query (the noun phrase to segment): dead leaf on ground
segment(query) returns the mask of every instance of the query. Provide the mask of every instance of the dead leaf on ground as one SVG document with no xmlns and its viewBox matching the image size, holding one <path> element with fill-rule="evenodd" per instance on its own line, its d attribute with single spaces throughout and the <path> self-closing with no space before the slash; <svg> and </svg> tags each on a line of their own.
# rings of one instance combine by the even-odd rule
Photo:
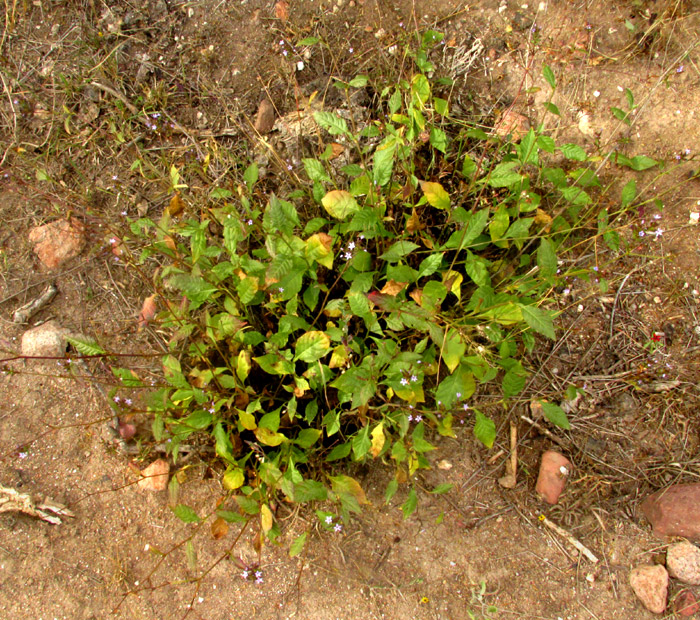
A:
<svg viewBox="0 0 700 620">
<path fill-rule="evenodd" d="M 345 146 L 335 142 L 330 144 L 331 148 L 331 155 L 329 159 L 331 160 L 335 159 L 341 155 L 345 150 Z"/>
<path fill-rule="evenodd" d="M 156 301 L 156 294 L 153 294 L 145 299 L 138 317 L 138 329 L 140 330 L 147 326 L 150 321 L 154 318 L 157 308 Z"/>
<path fill-rule="evenodd" d="M 274 10 L 276 18 L 282 21 L 286 21 L 289 16 L 289 3 L 285 0 L 279 0 L 275 5 Z"/>
<path fill-rule="evenodd" d="M 143 479 L 138 481 L 138 485 L 141 489 L 149 491 L 161 491 L 167 489 L 170 470 L 170 466 L 168 462 L 162 459 L 158 459 L 140 472 Z"/>
<path fill-rule="evenodd" d="M 224 537 L 228 532 L 229 528 L 228 524 L 223 518 L 219 517 L 211 524 L 211 532 L 214 539 L 218 540 Z"/>
<path fill-rule="evenodd" d="M 176 192 L 171 198 L 167 210 L 169 215 L 172 217 L 176 216 L 180 214 L 184 211 L 185 205 L 184 201 L 183 201 L 179 192 Z"/>
</svg>

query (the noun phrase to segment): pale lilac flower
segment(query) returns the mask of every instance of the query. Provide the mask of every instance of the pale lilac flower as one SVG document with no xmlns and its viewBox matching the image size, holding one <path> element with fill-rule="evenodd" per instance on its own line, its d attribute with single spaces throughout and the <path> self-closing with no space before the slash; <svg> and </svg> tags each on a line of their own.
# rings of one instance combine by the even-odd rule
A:
<svg viewBox="0 0 700 620">
<path fill-rule="evenodd" d="M 126 398 L 124 402 L 128 406 L 132 405 L 132 399 L 128 398 Z"/>
<path fill-rule="evenodd" d="M 354 242 L 349 242 L 348 245 L 348 249 L 351 250 L 355 249 L 356 246 Z"/>
<path fill-rule="evenodd" d="M 342 529 L 342 525 L 338 523 L 333 528 L 335 532 L 340 532 Z"/>
<path fill-rule="evenodd" d="M 241 574 L 241 577 L 244 579 L 248 579 L 249 575 L 249 571 L 248 570 L 244 570 Z"/>
<path fill-rule="evenodd" d="M 401 384 L 401 385 L 405 386 L 408 385 L 408 380 L 406 378 L 402 378 L 400 382 Z"/>
<path fill-rule="evenodd" d="M 417 423 L 422 421 L 422 415 L 419 414 L 415 416 L 415 422 L 417 422 Z"/>
<path fill-rule="evenodd" d="M 414 373 L 411 377 L 411 382 L 417 382 L 418 380 L 418 378 Z"/>
<path fill-rule="evenodd" d="M 333 517 L 329 515 L 325 517 L 325 523 L 327 524 L 331 524 L 333 519 Z"/>
</svg>

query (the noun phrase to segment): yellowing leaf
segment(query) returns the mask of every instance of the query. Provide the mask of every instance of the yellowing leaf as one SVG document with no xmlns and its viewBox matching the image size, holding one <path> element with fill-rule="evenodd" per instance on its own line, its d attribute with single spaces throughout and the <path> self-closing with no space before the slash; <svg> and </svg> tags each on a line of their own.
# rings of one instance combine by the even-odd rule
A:
<svg viewBox="0 0 700 620">
<path fill-rule="evenodd" d="M 250 413 L 246 411 L 242 410 L 237 411 L 241 425 L 247 430 L 254 430 L 258 427 L 254 416 Z"/>
<path fill-rule="evenodd" d="M 441 184 L 434 182 L 419 181 L 422 190 L 429 204 L 436 208 L 446 210 L 450 209 L 450 199 L 448 194 L 442 186 Z"/>
<path fill-rule="evenodd" d="M 383 432 L 383 424 L 381 421 L 374 429 L 371 433 L 371 443 L 370 452 L 375 459 L 380 453 L 385 443 L 385 436 Z"/>
<path fill-rule="evenodd" d="M 329 365 L 331 369 L 344 367 L 346 363 L 349 358 L 349 353 L 348 348 L 344 345 L 338 345 L 333 351 Z"/>
<path fill-rule="evenodd" d="M 243 381 L 247 378 L 250 371 L 252 365 L 250 352 L 246 350 L 241 350 L 238 355 L 236 367 L 236 373 L 240 380 Z"/>
<path fill-rule="evenodd" d="M 224 488 L 228 490 L 234 490 L 242 486 L 244 482 L 245 478 L 244 474 L 242 470 L 236 467 L 236 468 L 231 469 L 225 473 L 222 482 Z"/>
<path fill-rule="evenodd" d="M 393 280 L 389 280 L 383 287 L 380 292 L 383 294 L 387 294 L 394 297 L 400 292 L 404 289 L 407 284 L 406 282 L 397 282 Z"/>
<path fill-rule="evenodd" d="M 316 233 L 307 239 L 305 248 L 305 252 L 307 259 L 314 260 L 326 268 L 331 269 L 333 264 L 333 257 L 332 250 L 333 240 L 331 236 L 325 233 Z"/>
<path fill-rule="evenodd" d="M 360 207 L 353 196 L 348 192 L 344 190 L 332 190 L 325 195 L 321 201 L 323 206 L 330 215 L 338 219 L 343 220 L 360 210 Z"/>
<path fill-rule="evenodd" d="M 304 334 L 297 340 L 295 348 L 296 354 L 295 359 L 309 363 L 315 362 L 326 355 L 330 348 L 330 339 L 328 335 L 320 331 L 311 331 Z"/>
<path fill-rule="evenodd" d="M 254 432 L 256 437 L 261 443 L 265 445 L 274 447 L 280 445 L 286 439 L 285 436 L 279 433 L 271 431 L 272 430 L 262 427 L 257 427 Z"/>
<path fill-rule="evenodd" d="M 450 270 L 443 275 L 443 283 L 448 290 L 452 293 L 461 301 L 461 287 L 463 280 L 463 276 L 462 274 L 452 270 Z"/>
<path fill-rule="evenodd" d="M 261 517 L 261 526 L 266 535 L 272 528 L 273 522 L 273 516 L 271 511 L 267 504 L 263 504 L 260 511 Z"/>
<path fill-rule="evenodd" d="M 545 233 L 550 231 L 552 221 L 552 217 L 543 210 L 538 207 L 534 221 L 535 225 L 539 228 L 544 229 Z"/>
</svg>

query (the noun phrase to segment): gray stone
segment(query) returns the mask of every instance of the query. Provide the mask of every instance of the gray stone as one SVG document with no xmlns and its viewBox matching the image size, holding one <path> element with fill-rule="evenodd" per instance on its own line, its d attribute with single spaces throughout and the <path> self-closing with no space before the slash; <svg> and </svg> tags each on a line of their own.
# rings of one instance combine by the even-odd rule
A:
<svg viewBox="0 0 700 620">
<path fill-rule="evenodd" d="M 650 565 L 644 565 L 633 568 L 630 573 L 630 585 L 637 596 L 647 609 L 652 612 L 661 614 L 665 611 L 668 589 L 668 574 L 665 568 L 660 565 L 648 566 Z"/>
<path fill-rule="evenodd" d="M 686 541 L 669 545 L 667 552 L 666 565 L 670 576 L 674 577 L 687 584 L 694 585 L 700 585 L 700 548 Z"/>
</svg>

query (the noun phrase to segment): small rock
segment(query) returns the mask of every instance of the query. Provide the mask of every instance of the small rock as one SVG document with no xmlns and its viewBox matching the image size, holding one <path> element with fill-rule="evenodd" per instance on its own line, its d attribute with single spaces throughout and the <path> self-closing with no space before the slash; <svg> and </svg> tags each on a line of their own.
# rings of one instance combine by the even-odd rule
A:
<svg viewBox="0 0 700 620">
<path fill-rule="evenodd" d="M 674 606 L 676 613 L 683 617 L 689 617 L 699 612 L 700 610 L 700 605 L 698 604 L 694 595 L 690 590 L 682 590 L 676 597 Z"/>
<path fill-rule="evenodd" d="M 568 459 L 558 452 L 550 450 L 543 453 L 536 487 L 536 491 L 544 501 L 550 504 L 556 504 L 565 486 L 572 467 L 571 463 Z"/>
<path fill-rule="evenodd" d="M 138 485 L 142 489 L 150 491 L 161 491 L 166 489 L 168 485 L 170 466 L 168 462 L 162 459 L 158 459 L 141 471 L 142 479 L 138 481 Z"/>
<path fill-rule="evenodd" d="M 26 356 L 37 357 L 60 357 L 65 354 L 67 345 L 66 338 L 67 330 L 59 325 L 56 321 L 51 320 L 37 327 L 28 330 L 23 334 L 21 346 L 22 354 Z"/>
<path fill-rule="evenodd" d="M 687 541 L 684 541 L 670 545 L 667 551 L 666 564 L 670 576 L 674 577 L 687 584 L 694 585 L 700 585 L 700 549 Z"/>
<path fill-rule="evenodd" d="M 254 126 L 256 131 L 261 134 L 266 134 L 273 130 L 275 120 L 275 112 L 273 104 L 269 99 L 265 98 L 260 102 Z"/>
<path fill-rule="evenodd" d="M 677 536 L 696 541 L 700 541 L 700 483 L 673 485 L 646 498 L 641 505 L 641 511 L 650 522 L 656 535 L 660 537 L 671 536 Z"/>
<path fill-rule="evenodd" d="M 34 246 L 34 251 L 44 265 L 50 269 L 55 269 L 81 252 L 85 244 L 85 226 L 78 220 L 73 218 L 69 220 L 58 220 L 45 225 L 34 227 L 29 234 L 29 240 Z"/>
<path fill-rule="evenodd" d="M 666 570 L 663 566 L 659 565 L 650 566 L 646 565 L 633 568 L 630 573 L 630 585 L 637 596 L 648 610 L 658 614 L 663 613 L 666 608 L 666 602 L 668 587 L 668 574 Z"/>
</svg>

